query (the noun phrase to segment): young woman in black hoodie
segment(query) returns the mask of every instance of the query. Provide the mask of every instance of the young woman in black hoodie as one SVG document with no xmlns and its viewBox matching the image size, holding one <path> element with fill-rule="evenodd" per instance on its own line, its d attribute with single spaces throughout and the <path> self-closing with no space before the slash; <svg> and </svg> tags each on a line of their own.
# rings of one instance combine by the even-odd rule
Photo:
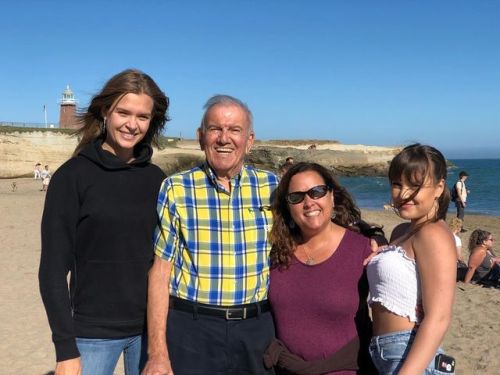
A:
<svg viewBox="0 0 500 375">
<path fill-rule="evenodd" d="M 159 168 L 151 163 L 152 150 L 151 143 L 155 142 L 168 120 L 167 112 L 169 100 L 149 76 L 137 70 L 126 70 L 112 77 L 92 100 L 86 112 L 79 114 L 82 125 L 80 132 L 81 140 L 73 156 L 54 173 L 47 194 L 42 221 L 42 249 L 39 276 L 40 289 L 51 329 L 56 353 L 56 374 L 74 374 L 111 375 L 122 351 L 124 355 L 126 375 L 134 375 L 140 373 L 141 339 L 145 325 L 147 288 L 147 274 L 153 258 L 152 238 L 156 220 L 156 202 L 160 185 L 165 176 Z M 69 287 L 66 279 L 70 273 Z"/>
</svg>

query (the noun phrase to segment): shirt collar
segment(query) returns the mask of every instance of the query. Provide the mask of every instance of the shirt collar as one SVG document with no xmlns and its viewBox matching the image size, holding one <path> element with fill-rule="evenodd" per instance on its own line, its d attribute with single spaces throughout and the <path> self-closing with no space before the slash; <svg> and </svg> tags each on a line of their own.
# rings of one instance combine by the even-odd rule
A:
<svg viewBox="0 0 500 375">
<path fill-rule="evenodd" d="M 209 165 L 208 161 L 205 160 L 204 164 L 203 162 L 202 168 L 205 172 L 212 184 L 220 191 L 222 191 L 227 192 L 225 188 L 218 182 L 216 174 L 212 167 Z M 243 165 L 242 168 L 239 173 L 234 176 L 230 179 L 230 183 L 233 189 L 237 187 L 239 187 L 241 180 L 243 176 L 243 172 L 245 169 L 245 165 Z"/>
</svg>

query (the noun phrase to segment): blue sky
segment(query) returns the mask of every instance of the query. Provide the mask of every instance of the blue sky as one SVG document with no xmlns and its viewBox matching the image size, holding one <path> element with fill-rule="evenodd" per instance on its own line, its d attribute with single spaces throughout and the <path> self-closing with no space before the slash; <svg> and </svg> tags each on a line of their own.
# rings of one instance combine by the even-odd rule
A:
<svg viewBox="0 0 500 375">
<path fill-rule="evenodd" d="M 203 104 L 213 94 L 224 93 L 236 96 L 248 103 L 254 114 L 257 139 L 329 139 L 348 144 L 399 145 L 417 141 L 434 145 L 442 150 L 448 158 L 467 157 L 500 157 L 500 21 L 500 1 L 353 1 L 299 1 L 295 0 L 227 1 L 95 1 L 23 0 L 18 2 L 2 1 L 0 31 L 0 121 L 44 122 L 43 105 L 47 106 L 49 123 L 58 123 L 58 101 L 65 86 L 70 84 L 81 107 L 88 105 L 89 100 L 112 75 L 128 67 L 139 68 L 152 76 L 172 100 L 167 135 L 193 138 L 201 117 Z"/>
</svg>

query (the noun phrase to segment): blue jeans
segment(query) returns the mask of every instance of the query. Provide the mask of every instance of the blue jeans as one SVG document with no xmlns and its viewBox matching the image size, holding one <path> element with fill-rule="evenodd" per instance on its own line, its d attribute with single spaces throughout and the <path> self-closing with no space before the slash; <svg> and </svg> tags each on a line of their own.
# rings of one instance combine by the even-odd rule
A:
<svg viewBox="0 0 500 375">
<path fill-rule="evenodd" d="M 388 375 L 397 374 L 410 350 L 416 334 L 415 330 L 407 330 L 378 336 L 374 336 L 371 340 L 369 348 L 370 354 L 375 365 L 380 375 Z M 426 375 L 439 374 L 445 374 L 449 375 L 452 373 L 446 373 L 435 369 L 435 358 L 434 356 L 431 362 L 426 369 L 424 373 Z M 442 349 L 438 348 L 437 354 L 444 353 Z"/>
<path fill-rule="evenodd" d="M 82 375 L 113 375 L 116 365 L 121 354 L 123 351 L 124 357 L 124 367 L 126 375 L 139 375 L 145 365 L 146 353 L 145 345 L 143 345 L 143 337 L 140 335 L 119 339 L 76 338 L 76 343 L 80 353 L 83 370 Z"/>
<path fill-rule="evenodd" d="M 458 219 L 464 220 L 464 207 L 462 203 L 457 201 L 456 200 L 455 204 L 457 211 L 457 215 L 456 215 Z"/>
</svg>

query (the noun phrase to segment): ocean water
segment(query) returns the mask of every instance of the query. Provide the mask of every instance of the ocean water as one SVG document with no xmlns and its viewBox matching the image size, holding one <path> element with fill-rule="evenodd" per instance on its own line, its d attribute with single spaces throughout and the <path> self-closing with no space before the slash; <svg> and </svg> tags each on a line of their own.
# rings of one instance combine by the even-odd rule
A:
<svg viewBox="0 0 500 375">
<path fill-rule="evenodd" d="M 469 177 L 466 182 L 467 189 L 471 191 L 468 197 L 468 204 L 465 212 L 487 215 L 500 216 L 500 159 L 452 159 L 451 162 L 456 166 L 449 168 L 448 173 L 447 183 L 450 188 L 457 181 L 459 172 L 463 170 L 467 171 Z M 373 209 L 382 209 L 384 204 L 390 203 L 390 193 L 388 181 L 386 177 L 343 177 L 339 180 L 348 190 L 352 194 L 360 208 Z M 449 213 L 456 212 L 454 203 L 450 203 Z"/>
</svg>

